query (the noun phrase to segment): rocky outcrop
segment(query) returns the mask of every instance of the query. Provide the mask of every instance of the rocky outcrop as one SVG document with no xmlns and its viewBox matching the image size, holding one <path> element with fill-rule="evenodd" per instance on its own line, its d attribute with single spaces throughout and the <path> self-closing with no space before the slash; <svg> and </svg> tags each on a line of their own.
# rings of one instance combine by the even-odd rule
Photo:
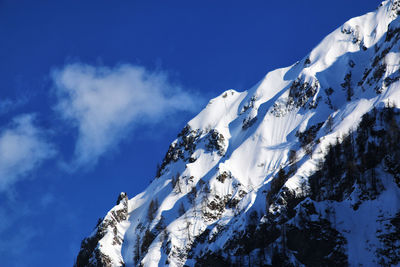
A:
<svg viewBox="0 0 400 267">
<path fill-rule="evenodd" d="M 108 213 L 104 219 L 99 219 L 97 226 L 90 237 L 84 239 L 81 244 L 81 248 L 78 255 L 74 266 L 79 267 L 108 267 L 115 266 L 109 255 L 103 253 L 100 248 L 101 246 L 100 241 L 108 234 L 112 236 L 112 245 L 122 245 L 123 239 L 118 233 L 117 225 L 128 218 L 128 198 L 127 194 L 123 192 L 118 197 L 117 202 L 117 206 Z M 117 264 L 120 266 L 124 266 L 123 260 Z"/>
</svg>

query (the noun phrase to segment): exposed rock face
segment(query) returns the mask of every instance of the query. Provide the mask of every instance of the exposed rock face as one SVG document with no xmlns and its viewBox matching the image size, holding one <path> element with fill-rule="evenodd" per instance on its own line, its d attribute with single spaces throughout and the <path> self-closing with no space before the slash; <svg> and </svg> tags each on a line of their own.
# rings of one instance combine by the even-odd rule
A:
<svg viewBox="0 0 400 267">
<path fill-rule="evenodd" d="M 400 1 L 386 1 L 374 12 L 350 20 L 329 35 L 302 60 L 292 66 L 271 72 L 256 86 L 244 92 L 229 90 L 212 100 L 203 111 L 190 121 L 170 146 L 157 172 L 156 178 L 144 192 L 129 200 L 125 194 L 120 195 L 116 205 L 97 226 L 92 234 L 84 240 L 75 266 L 395 266 L 400 264 L 400 133 L 400 53 Z"/>
<path fill-rule="evenodd" d="M 117 206 L 112 209 L 106 216 L 104 219 L 100 219 L 95 229 L 90 237 L 84 239 L 81 244 L 81 248 L 74 266 L 79 267 L 87 266 L 96 267 L 104 266 L 109 267 L 117 265 L 112 260 L 110 256 L 102 252 L 100 241 L 107 235 L 111 235 L 112 239 L 111 246 L 121 246 L 123 241 L 123 236 L 119 233 L 117 225 L 126 220 L 128 216 L 128 197 L 126 193 L 121 193 L 117 200 Z M 121 259 L 117 264 L 120 266 L 125 266 Z"/>
</svg>

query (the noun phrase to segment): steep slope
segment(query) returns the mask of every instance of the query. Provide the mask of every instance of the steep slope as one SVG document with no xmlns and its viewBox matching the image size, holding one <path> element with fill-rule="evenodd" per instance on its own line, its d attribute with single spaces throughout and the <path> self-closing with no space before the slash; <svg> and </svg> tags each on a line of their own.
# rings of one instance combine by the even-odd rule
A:
<svg viewBox="0 0 400 267">
<path fill-rule="evenodd" d="M 191 266 L 228 265 L 251 266 L 260 265 L 287 266 L 400 265 L 400 183 L 399 110 L 394 107 L 400 103 L 400 17 L 400 1 L 384 1 L 376 11 L 352 19 L 330 34 L 302 60 L 291 66 L 268 73 L 261 82 L 245 92 L 229 90 L 212 100 L 182 131 L 170 146 L 154 180 L 144 192 L 129 200 L 124 193 L 120 196 L 117 204 L 98 225 L 90 237 L 84 240 L 75 266 Z"/>
</svg>

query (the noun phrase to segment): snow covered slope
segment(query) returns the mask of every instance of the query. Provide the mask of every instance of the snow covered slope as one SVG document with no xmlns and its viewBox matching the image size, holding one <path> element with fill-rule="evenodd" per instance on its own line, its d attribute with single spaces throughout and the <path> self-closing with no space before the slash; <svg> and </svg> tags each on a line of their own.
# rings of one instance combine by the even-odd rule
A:
<svg viewBox="0 0 400 267">
<path fill-rule="evenodd" d="M 117 204 L 98 225 L 90 237 L 84 240 L 75 266 L 270 266 L 377 266 L 400 265 L 400 136 L 400 112 L 395 106 L 400 106 L 400 0 L 384 1 L 376 11 L 352 19 L 330 34 L 302 60 L 289 67 L 270 72 L 255 86 L 244 92 L 229 90 L 212 100 L 182 131 L 170 146 L 154 180 L 144 192 L 130 199 L 122 192 Z"/>
</svg>

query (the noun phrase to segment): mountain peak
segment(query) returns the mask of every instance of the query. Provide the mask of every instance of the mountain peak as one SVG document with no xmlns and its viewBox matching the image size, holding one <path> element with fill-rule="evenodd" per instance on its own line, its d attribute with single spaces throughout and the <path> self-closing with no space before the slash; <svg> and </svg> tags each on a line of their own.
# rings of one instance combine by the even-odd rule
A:
<svg viewBox="0 0 400 267">
<path fill-rule="evenodd" d="M 399 1 L 385 1 L 376 11 L 350 20 L 327 36 L 304 58 L 291 66 L 271 71 L 256 85 L 244 92 L 228 90 L 212 100 L 196 117 L 192 119 L 171 144 L 154 180 L 145 191 L 129 200 L 125 193 L 121 193 L 115 206 L 99 224 L 93 234 L 84 241 L 75 266 L 154 266 L 158 265 L 183 266 L 235 265 L 244 266 L 290 266 L 377 265 L 398 264 L 400 252 L 392 237 L 400 234 L 396 223 L 399 219 L 400 171 L 397 163 L 400 159 L 399 109 L 400 91 L 399 49 L 400 25 L 396 17 L 399 11 Z M 383 218 L 391 222 L 384 225 Z"/>
</svg>

